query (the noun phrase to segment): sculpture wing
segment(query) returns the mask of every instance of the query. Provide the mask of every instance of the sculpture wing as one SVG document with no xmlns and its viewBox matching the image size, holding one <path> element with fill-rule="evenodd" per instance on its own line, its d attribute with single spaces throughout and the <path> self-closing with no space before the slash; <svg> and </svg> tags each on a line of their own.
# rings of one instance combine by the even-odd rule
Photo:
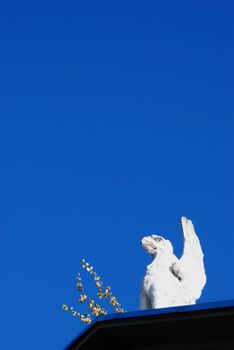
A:
<svg viewBox="0 0 234 350">
<path fill-rule="evenodd" d="M 182 217 L 181 220 L 182 227 L 184 239 L 184 249 L 182 257 L 178 261 L 173 264 L 173 270 L 176 275 L 186 287 L 190 290 L 191 294 L 196 301 L 199 298 L 204 287 L 206 282 L 206 276 L 204 267 L 203 256 L 204 256 L 201 247 L 200 242 L 195 232 L 194 227 L 192 221 Z"/>
</svg>

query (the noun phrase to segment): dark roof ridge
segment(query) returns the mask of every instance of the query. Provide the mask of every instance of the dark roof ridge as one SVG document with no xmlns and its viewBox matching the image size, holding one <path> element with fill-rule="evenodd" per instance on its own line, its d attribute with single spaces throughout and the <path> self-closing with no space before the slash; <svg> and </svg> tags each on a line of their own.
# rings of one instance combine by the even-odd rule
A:
<svg viewBox="0 0 234 350">
<path fill-rule="evenodd" d="M 175 320 L 182 316 L 188 318 L 191 314 L 193 318 L 195 313 L 200 318 L 202 313 L 207 316 L 207 314 L 214 314 L 214 312 L 220 312 L 219 310 L 223 309 L 230 310 L 233 314 L 234 310 L 234 300 L 224 300 L 222 301 L 208 302 L 204 303 L 200 303 L 193 305 L 187 305 L 183 306 L 173 307 L 158 309 L 142 310 L 132 311 L 124 313 L 113 313 L 96 317 L 91 323 L 91 324 L 84 328 L 72 342 L 65 348 L 68 350 L 72 349 L 76 349 L 79 347 L 99 329 L 107 327 L 111 327 L 116 325 L 116 322 L 121 324 L 122 326 L 135 323 L 139 323 L 147 318 L 147 322 L 153 321 L 153 322 L 157 321 L 162 322 L 162 320 Z M 73 346 L 78 343 L 79 343 L 78 347 Z"/>
</svg>

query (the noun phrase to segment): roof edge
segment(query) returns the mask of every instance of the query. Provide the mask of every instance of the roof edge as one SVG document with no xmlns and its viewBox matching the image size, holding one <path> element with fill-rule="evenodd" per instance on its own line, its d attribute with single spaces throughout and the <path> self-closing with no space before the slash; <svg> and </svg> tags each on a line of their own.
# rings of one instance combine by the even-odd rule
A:
<svg viewBox="0 0 234 350">
<path fill-rule="evenodd" d="M 67 346 L 65 349 L 67 349 L 76 341 L 82 336 L 85 336 L 85 333 L 93 333 L 95 330 L 97 325 L 102 322 L 110 320 L 125 319 L 132 318 L 136 318 L 144 316 L 162 315 L 166 314 L 187 313 L 185 312 L 198 311 L 234 307 L 234 299 L 230 300 L 227 300 L 211 302 L 202 303 L 193 305 L 189 305 L 174 307 L 163 308 L 157 309 L 141 310 L 133 311 L 122 313 L 112 313 L 96 317 L 91 323 L 82 330 L 79 333 Z"/>
</svg>

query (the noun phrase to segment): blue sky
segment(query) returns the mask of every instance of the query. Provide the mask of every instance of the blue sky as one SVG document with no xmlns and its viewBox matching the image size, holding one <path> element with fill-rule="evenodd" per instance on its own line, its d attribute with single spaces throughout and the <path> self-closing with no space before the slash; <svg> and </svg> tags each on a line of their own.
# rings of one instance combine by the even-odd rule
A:
<svg viewBox="0 0 234 350">
<path fill-rule="evenodd" d="M 89 260 L 118 297 L 127 310 L 137 310 L 139 286 L 149 258 L 139 244 L 144 234 L 157 233 L 170 239 L 178 256 L 183 252 L 179 218 L 184 215 L 192 219 L 203 246 L 207 276 L 207 285 L 199 302 L 215 301 L 234 298 L 233 266 L 234 239 L 233 204 L 234 185 L 233 138 L 233 1 L 65 1 L 3 1 L 0 6 L 1 53 L 0 57 L 1 85 L 0 121 L 1 255 L 1 349 L 30 349 L 33 341 L 35 349 L 61 349 L 84 327 L 78 320 L 60 310 L 61 303 L 76 304 L 75 278 L 81 258 Z"/>
</svg>

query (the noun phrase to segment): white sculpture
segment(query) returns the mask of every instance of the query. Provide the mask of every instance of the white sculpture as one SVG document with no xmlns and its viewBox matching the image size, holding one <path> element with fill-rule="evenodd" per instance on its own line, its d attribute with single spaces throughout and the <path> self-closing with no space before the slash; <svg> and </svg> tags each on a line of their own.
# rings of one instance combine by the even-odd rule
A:
<svg viewBox="0 0 234 350">
<path fill-rule="evenodd" d="M 147 268 L 142 287 L 140 298 L 140 309 L 162 308 L 167 307 L 194 304 L 199 297 L 206 282 L 206 277 L 203 260 L 203 254 L 198 237 L 195 232 L 192 222 L 184 217 L 181 220 L 184 239 L 184 249 L 182 257 L 179 260 L 173 253 L 173 249 L 170 241 L 156 235 L 147 236 L 142 239 L 142 246 L 153 258 L 152 262 Z"/>
</svg>

